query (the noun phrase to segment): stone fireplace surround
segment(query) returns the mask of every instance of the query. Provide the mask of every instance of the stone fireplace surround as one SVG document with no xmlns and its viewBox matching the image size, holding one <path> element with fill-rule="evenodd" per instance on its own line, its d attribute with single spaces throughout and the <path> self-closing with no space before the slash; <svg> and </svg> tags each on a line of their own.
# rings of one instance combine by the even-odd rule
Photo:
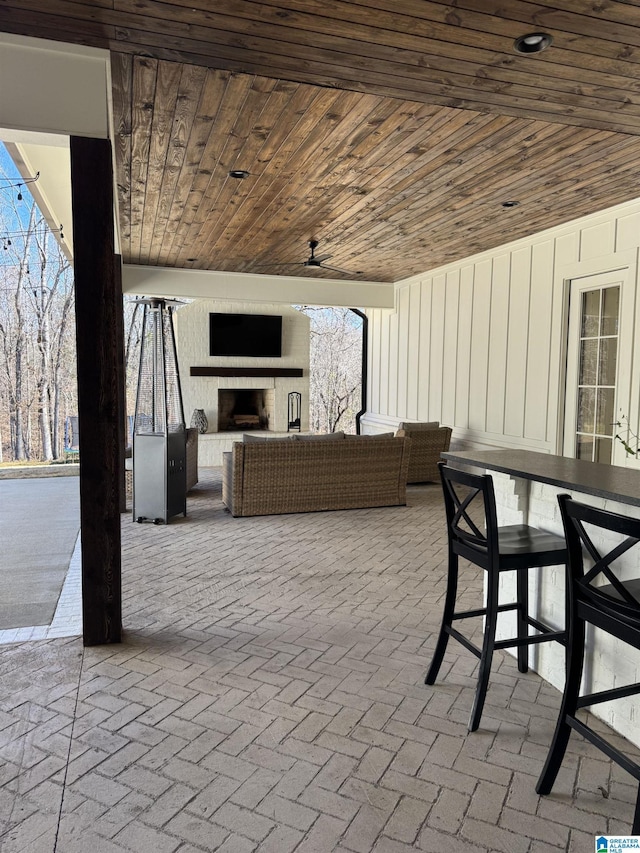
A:
<svg viewBox="0 0 640 853">
<path fill-rule="evenodd" d="M 219 429 L 219 391 L 244 391 L 259 392 L 265 399 L 268 418 L 267 430 L 260 430 L 274 436 L 287 434 L 288 422 L 288 392 L 296 391 L 302 394 L 302 431 L 309 430 L 309 318 L 289 305 L 196 300 L 177 310 L 174 317 L 176 341 L 185 414 L 188 425 L 195 408 L 204 409 L 209 424 L 207 433 L 199 435 L 199 466 L 221 466 L 223 452 L 230 451 L 233 441 L 241 440 L 244 429 Z M 232 358 L 212 357 L 208 355 L 208 339 L 209 315 L 211 311 L 266 314 L 271 313 L 283 316 L 282 358 Z M 224 375 L 191 375 L 191 367 L 210 368 L 212 373 L 219 369 Z M 286 373 L 298 373 L 293 376 Z"/>
</svg>

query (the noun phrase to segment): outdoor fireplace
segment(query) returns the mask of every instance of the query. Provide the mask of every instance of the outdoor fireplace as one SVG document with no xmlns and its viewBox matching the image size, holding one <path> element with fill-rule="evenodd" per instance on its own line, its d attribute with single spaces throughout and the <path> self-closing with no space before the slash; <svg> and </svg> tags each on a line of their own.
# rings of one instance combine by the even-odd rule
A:
<svg viewBox="0 0 640 853">
<path fill-rule="evenodd" d="M 218 431 L 232 431 L 269 430 L 272 418 L 274 395 L 273 389 L 218 389 Z"/>
</svg>

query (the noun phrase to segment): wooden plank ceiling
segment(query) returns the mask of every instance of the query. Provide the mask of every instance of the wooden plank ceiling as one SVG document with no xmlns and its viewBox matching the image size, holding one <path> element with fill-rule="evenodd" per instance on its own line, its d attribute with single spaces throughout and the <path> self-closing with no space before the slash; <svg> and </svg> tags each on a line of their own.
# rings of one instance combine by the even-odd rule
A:
<svg viewBox="0 0 640 853">
<path fill-rule="evenodd" d="M 190 268 L 394 281 L 640 195 L 640 8 L 627 2 L 592 0 L 458 0 L 449 3 L 424 0 L 170 0 L 0 0 L 0 30 L 111 48 L 117 175 L 123 257 L 127 262 Z M 550 33 L 554 44 L 539 55 L 523 56 L 513 51 L 514 38 L 533 31 Z M 319 240 L 318 253 L 346 274 L 304 267 L 309 239 Z M 244 181 L 228 177 L 231 168 L 249 172 Z"/>
</svg>

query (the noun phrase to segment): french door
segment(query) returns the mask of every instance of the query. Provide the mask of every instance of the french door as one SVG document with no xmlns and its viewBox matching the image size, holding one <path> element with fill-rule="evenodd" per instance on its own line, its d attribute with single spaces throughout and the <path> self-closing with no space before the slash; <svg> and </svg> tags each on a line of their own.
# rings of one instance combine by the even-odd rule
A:
<svg viewBox="0 0 640 853">
<path fill-rule="evenodd" d="M 572 279 L 570 283 L 570 291 L 565 408 L 564 455 L 596 462 L 611 464 L 619 453 L 614 437 L 619 430 L 616 425 L 622 414 L 629 414 L 628 377 L 632 358 L 630 334 L 626 334 L 628 324 L 624 322 L 623 301 L 627 292 L 625 288 L 626 270 L 616 270 Z"/>
</svg>

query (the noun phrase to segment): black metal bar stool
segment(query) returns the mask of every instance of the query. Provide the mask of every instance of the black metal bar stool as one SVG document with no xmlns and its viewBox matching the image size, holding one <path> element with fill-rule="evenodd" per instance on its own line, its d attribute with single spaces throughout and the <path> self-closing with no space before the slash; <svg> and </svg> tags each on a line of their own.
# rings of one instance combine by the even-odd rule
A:
<svg viewBox="0 0 640 853">
<path fill-rule="evenodd" d="M 640 683 L 633 684 L 580 696 L 580 687 L 585 656 L 585 641 L 586 625 L 592 625 L 636 649 L 640 649 L 640 578 L 621 581 L 612 565 L 640 543 L 640 520 L 585 505 L 574 500 L 568 495 L 559 495 L 559 501 L 564 525 L 568 551 L 568 624 L 566 652 L 567 661 L 565 687 L 553 740 L 536 791 L 542 795 L 550 793 L 563 760 L 571 733 L 574 729 L 640 782 L 640 764 L 633 760 L 578 718 L 577 713 L 580 709 L 603 702 L 640 694 Z M 602 530 L 606 533 L 610 549 L 604 554 L 592 541 Z M 636 802 L 632 834 L 640 834 L 640 790 Z M 584 560 L 585 552 L 591 559 L 593 566 L 585 571 Z"/>
<path fill-rule="evenodd" d="M 479 476 L 463 472 L 439 463 L 443 488 L 448 536 L 448 579 L 442 623 L 432 662 L 425 680 L 425 684 L 434 684 L 451 636 L 480 659 L 476 693 L 468 727 L 472 732 L 479 726 L 486 695 L 494 649 L 518 647 L 518 670 L 523 673 L 528 670 L 527 647 L 532 644 L 554 640 L 564 643 L 566 633 L 543 624 L 528 614 L 528 571 L 533 568 L 566 564 L 567 552 L 563 538 L 527 525 L 498 526 L 492 477 L 488 475 Z M 460 557 L 487 571 L 487 598 L 485 607 L 466 611 L 456 611 L 456 602 Z M 485 622 L 482 649 L 475 645 L 453 626 L 454 622 L 484 615 Z M 495 641 L 498 613 L 515 610 L 517 618 L 517 637 Z M 500 572 L 517 571 L 516 582 L 516 602 L 499 604 L 499 582 Z M 480 516 L 476 522 L 471 517 L 472 508 Z M 529 634 L 530 626 L 539 633 Z"/>
</svg>

